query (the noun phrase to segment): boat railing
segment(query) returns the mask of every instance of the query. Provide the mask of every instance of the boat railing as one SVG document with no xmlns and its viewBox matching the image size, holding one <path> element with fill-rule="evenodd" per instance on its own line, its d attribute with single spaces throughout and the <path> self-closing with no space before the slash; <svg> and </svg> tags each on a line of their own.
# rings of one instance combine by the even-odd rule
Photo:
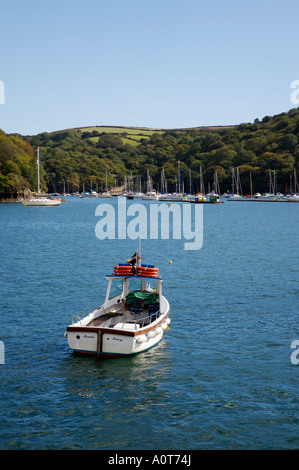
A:
<svg viewBox="0 0 299 470">
<path fill-rule="evenodd" d="M 72 323 L 72 325 L 75 323 L 82 323 L 82 322 L 84 319 L 86 317 L 94 310 L 93 305 L 92 305 L 77 313 L 73 314 L 71 319 Z"/>
<path fill-rule="evenodd" d="M 148 325 L 157 319 L 161 314 L 160 310 L 154 312 L 149 315 L 145 317 L 139 318 L 135 318 L 134 320 L 130 320 L 130 324 L 134 325 L 134 329 L 137 329 L 137 325 L 141 328 L 142 328 L 147 325 Z M 124 322 L 120 329 L 124 329 L 127 322 Z"/>
</svg>

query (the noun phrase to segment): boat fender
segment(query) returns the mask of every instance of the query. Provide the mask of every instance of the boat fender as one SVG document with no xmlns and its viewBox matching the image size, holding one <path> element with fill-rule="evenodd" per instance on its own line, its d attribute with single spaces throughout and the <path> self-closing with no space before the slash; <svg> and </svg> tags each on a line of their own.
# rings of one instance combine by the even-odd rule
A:
<svg viewBox="0 0 299 470">
<path fill-rule="evenodd" d="M 148 338 L 153 338 L 157 335 L 156 334 L 155 330 L 153 330 L 148 333 Z"/>
<path fill-rule="evenodd" d="M 166 329 L 168 326 L 166 322 L 166 321 L 162 323 L 162 329 L 165 330 L 166 330 Z"/>
<path fill-rule="evenodd" d="M 138 343 L 142 343 L 147 341 L 147 336 L 145 335 L 140 335 L 140 336 L 136 338 L 136 340 Z"/>
<path fill-rule="evenodd" d="M 157 329 L 155 330 L 157 334 L 163 333 L 161 332 L 163 331 L 161 327 L 157 327 L 159 328 L 155 328 Z"/>
</svg>

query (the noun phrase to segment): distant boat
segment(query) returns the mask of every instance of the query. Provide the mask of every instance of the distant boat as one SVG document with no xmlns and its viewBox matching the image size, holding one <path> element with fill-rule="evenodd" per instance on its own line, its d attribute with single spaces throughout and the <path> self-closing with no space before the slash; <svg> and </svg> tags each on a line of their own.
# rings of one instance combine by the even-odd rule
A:
<svg viewBox="0 0 299 470">
<path fill-rule="evenodd" d="M 149 174 L 149 170 L 147 170 L 147 192 L 141 196 L 142 200 L 159 200 L 160 196 L 161 195 L 157 194 L 155 189 L 153 189 L 152 181 L 150 176 Z"/>
<path fill-rule="evenodd" d="M 299 196 L 298 194 L 294 194 L 286 198 L 286 201 L 289 202 L 299 202 Z"/>
<path fill-rule="evenodd" d="M 60 198 L 58 197 L 53 197 L 49 195 L 42 195 L 40 192 L 40 175 L 39 154 L 39 146 L 37 149 L 37 163 L 38 185 L 38 194 L 37 196 L 33 196 L 29 198 L 20 198 L 19 201 L 25 206 L 60 206 L 61 202 Z"/>
<path fill-rule="evenodd" d="M 239 168 L 237 168 L 237 176 L 235 176 L 234 168 L 232 168 L 232 193 L 228 198 L 228 200 L 238 200 L 243 199 L 242 192 L 241 182 L 239 172 Z M 235 189 L 236 187 L 236 191 L 235 193 Z"/>
<path fill-rule="evenodd" d="M 148 191 L 144 194 L 141 197 L 142 200 L 158 200 L 160 199 L 160 195 L 156 193 L 155 189 L 150 191 Z"/>
<path fill-rule="evenodd" d="M 98 193 L 97 195 L 96 191 L 92 190 L 87 194 L 86 195 L 86 196 L 91 197 L 98 197 Z"/>
<path fill-rule="evenodd" d="M 133 191 L 130 191 L 128 192 L 126 197 L 128 198 L 126 199 L 131 199 L 131 200 L 135 199 L 135 196 Z"/>
<path fill-rule="evenodd" d="M 294 167 L 294 194 L 291 195 L 286 198 L 287 201 L 290 202 L 299 202 L 299 197 L 298 184 L 297 179 L 296 170 Z"/>
<path fill-rule="evenodd" d="M 98 195 L 98 197 L 103 198 L 108 198 L 112 197 L 111 193 L 108 191 L 107 180 L 107 170 L 106 173 L 106 191 Z"/>
</svg>

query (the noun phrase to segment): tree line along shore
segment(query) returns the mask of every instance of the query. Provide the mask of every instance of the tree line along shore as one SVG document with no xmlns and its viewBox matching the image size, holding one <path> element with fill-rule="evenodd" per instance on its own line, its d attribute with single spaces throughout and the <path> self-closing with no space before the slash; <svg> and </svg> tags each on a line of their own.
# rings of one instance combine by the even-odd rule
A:
<svg viewBox="0 0 299 470">
<path fill-rule="evenodd" d="M 201 191 L 201 185 L 204 180 L 205 190 L 213 189 L 215 173 L 222 193 L 232 190 L 232 176 L 237 170 L 242 183 L 243 194 L 269 191 L 269 176 L 275 175 L 276 190 L 284 194 L 294 192 L 294 170 L 299 171 L 299 108 L 294 108 L 273 116 L 266 116 L 253 122 L 230 126 L 199 127 L 187 129 L 159 129 L 101 126 L 67 129 L 54 132 L 45 132 L 31 136 L 16 134 L 7 134 L 0 129 L 0 200 L 14 200 L 28 191 L 37 191 L 36 148 L 40 147 L 40 178 L 41 190 L 48 193 L 79 192 L 92 189 L 100 192 L 129 183 L 132 190 L 145 191 L 149 173 L 154 187 L 161 192 L 161 175 L 162 169 L 168 192 L 177 192 L 178 188 L 195 193 Z M 180 182 L 178 178 L 178 161 L 180 166 Z"/>
</svg>

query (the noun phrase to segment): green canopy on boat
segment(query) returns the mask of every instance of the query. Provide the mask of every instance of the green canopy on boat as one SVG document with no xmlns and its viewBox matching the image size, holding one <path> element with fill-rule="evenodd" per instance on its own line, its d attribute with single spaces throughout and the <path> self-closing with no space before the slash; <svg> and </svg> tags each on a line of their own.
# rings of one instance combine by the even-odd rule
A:
<svg viewBox="0 0 299 470">
<path fill-rule="evenodd" d="M 148 305 L 156 302 L 157 296 L 158 295 L 154 292 L 144 292 L 136 291 L 132 291 L 127 295 L 126 300 L 127 305 L 129 305 L 136 299 L 141 299 L 143 300 L 145 305 Z"/>
</svg>

